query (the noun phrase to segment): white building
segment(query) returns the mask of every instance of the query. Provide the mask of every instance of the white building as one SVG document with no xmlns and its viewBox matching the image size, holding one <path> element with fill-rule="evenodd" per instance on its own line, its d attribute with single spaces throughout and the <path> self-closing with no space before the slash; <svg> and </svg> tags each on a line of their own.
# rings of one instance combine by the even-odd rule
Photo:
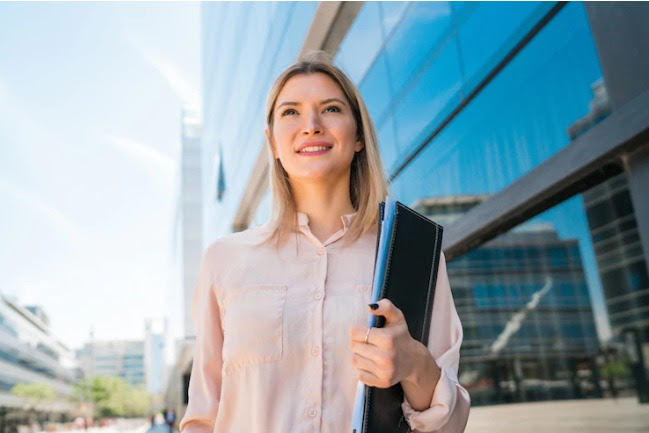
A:
<svg viewBox="0 0 649 433">
<path fill-rule="evenodd" d="M 181 257 L 183 297 L 184 305 L 191 305 L 191 301 L 198 274 L 203 247 L 202 242 L 202 214 L 203 210 L 202 201 L 202 190 L 201 186 L 203 170 L 201 168 L 201 123 L 199 115 L 192 110 L 184 109 L 182 116 L 182 150 L 181 173 L 181 187 L 179 201 L 179 219 L 182 253 Z M 194 334 L 191 315 L 189 311 L 183 308 L 183 316 L 184 336 L 193 336 Z"/>
<path fill-rule="evenodd" d="M 165 373 L 165 343 L 167 335 L 167 321 L 164 319 L 147 319 L 146 324 L 144 348 L 145 380 L 147 391 L 153 394 L 158 394 L 162 392 L 163 380 Z"/>
<path fill-rule="evenodd" d="M 49 385 L 59 397 L 64 398 L 72 394 L 74 384 L 79 375 L 73 351 L 67 347 L 52 334 L 49 325 L 47 316 L 41 308 L 36 306 L 24 307 L 20 305 L 13 299 L 0 292 L 0 400 L 3 406 L 19 405 L 20 401 L 10 395 L 11 388 L 20 383 L 41 383 Z"/>
<path fill-rule="evenodd" d="M 116 376 L 121 378 L 134 385 L 145 384 L 144 341 L 131 341 L 116 340 L 112 341 L 93 341 L 85 344 L 83 348 L 77 352 L 80 365 L 86 377 L 105 376 Z"/>
</svg>

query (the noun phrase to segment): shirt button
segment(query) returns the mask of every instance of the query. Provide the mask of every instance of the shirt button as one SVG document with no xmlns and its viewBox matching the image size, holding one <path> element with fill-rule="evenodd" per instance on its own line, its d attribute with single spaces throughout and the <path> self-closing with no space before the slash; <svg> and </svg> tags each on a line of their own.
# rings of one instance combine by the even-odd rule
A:
<svg viewBox="0 0 649 433">
<path fill-rule="evenodd" d="M 322 299 L 323 295 L 322 292 L 319 291 L 317 292 L 313 295 L 313 297 L 315 300 L 319 300 Z"/>
<path fill-rule="evenodd" d="M 317 254 L 320 255 L 324 255 L 326 251 L 325 252 L 325 248 L 321 247 L 319 249 L 318 247 Z"/>
<path fill-rule="evenodd" d="M 312 418 L 315 418 L 317 416 L 318 412 L 319 411 L 315 408 L 312 408 L 308 410 L 308 416 Z"/>
<path fill-rule="evenodd" d="M 311 354 L 314 356 L 318 356 L 320 352 L 319 348 L 316 346 L 314 346 L 311 350 Z"/>
</svg>

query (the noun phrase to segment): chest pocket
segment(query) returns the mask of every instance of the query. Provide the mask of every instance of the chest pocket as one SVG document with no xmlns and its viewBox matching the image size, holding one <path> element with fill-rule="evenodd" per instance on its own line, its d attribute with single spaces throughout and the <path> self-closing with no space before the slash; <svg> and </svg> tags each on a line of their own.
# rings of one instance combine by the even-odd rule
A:
<svg viewBox="0 0 649 433">
<path fill-rule="evenodd" d="M 237 368 L 249 365 L 278 361 L 282 358 L 283 344 L 283 319 L 287 290 L 287 286 L 275 285 L 258 285 L 240 289 L 227 300 L 223 322 L 224 339 L 223 344 L 223 359 L 227 374 L 234 372 Z"/>
</svg>

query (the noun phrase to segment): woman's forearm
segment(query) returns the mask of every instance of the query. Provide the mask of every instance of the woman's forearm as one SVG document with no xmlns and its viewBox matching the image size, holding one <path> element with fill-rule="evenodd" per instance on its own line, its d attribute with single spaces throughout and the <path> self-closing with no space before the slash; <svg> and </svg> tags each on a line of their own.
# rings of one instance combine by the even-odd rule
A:
<svg viewBox="0 0 649 433">
<path fill-rule="evenodd" d="M 416 411 L 422 411 L 428 409 L 430 406 L 435 388 L 442 372 L 426 347 L 417 341 L 413 339 L 413 346 L 412 355 L 415 361 L 415 365 L 411 374 L 401 382 L 405 395 L 411 407 Z"/>
</svg>

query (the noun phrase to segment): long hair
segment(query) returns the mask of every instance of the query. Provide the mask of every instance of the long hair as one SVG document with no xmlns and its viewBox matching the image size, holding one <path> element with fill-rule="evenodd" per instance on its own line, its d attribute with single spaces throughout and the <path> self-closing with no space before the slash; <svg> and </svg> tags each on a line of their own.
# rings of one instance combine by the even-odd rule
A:
<svg viewBox="0 0 649 433">
<path fill-rule="evenodd" d="M 387 184 L 379 152 L 376 131 L 359 91 L 345 73 L 332 64 L 329 56 L 320 50 L 306 55 L 279 75 L 270 90 L 266 106 L 266 124 L 272 138 L 273 131 L 274 110 L 278 95 L 288 80 L 296 75 L 320 73 L 326 74 L 340 87 L 350 104 L 357 129 L 357 134 L 363 146 L 362 150 L 356 153 L 351 163 L 350 186 L 350 196 L 356 215 L 348 230 L 348 240 L 353 241 L 375 226 L 378 221 L 378 205 L 387 193 Z M 270 179 L 272 195 L 271 239 L 283 240 L 287 234 L 297 230 L 297 211 L 288 174 L 279 160 L 274 158 L 272 151 L 269 151 Z"/>
</svg>

